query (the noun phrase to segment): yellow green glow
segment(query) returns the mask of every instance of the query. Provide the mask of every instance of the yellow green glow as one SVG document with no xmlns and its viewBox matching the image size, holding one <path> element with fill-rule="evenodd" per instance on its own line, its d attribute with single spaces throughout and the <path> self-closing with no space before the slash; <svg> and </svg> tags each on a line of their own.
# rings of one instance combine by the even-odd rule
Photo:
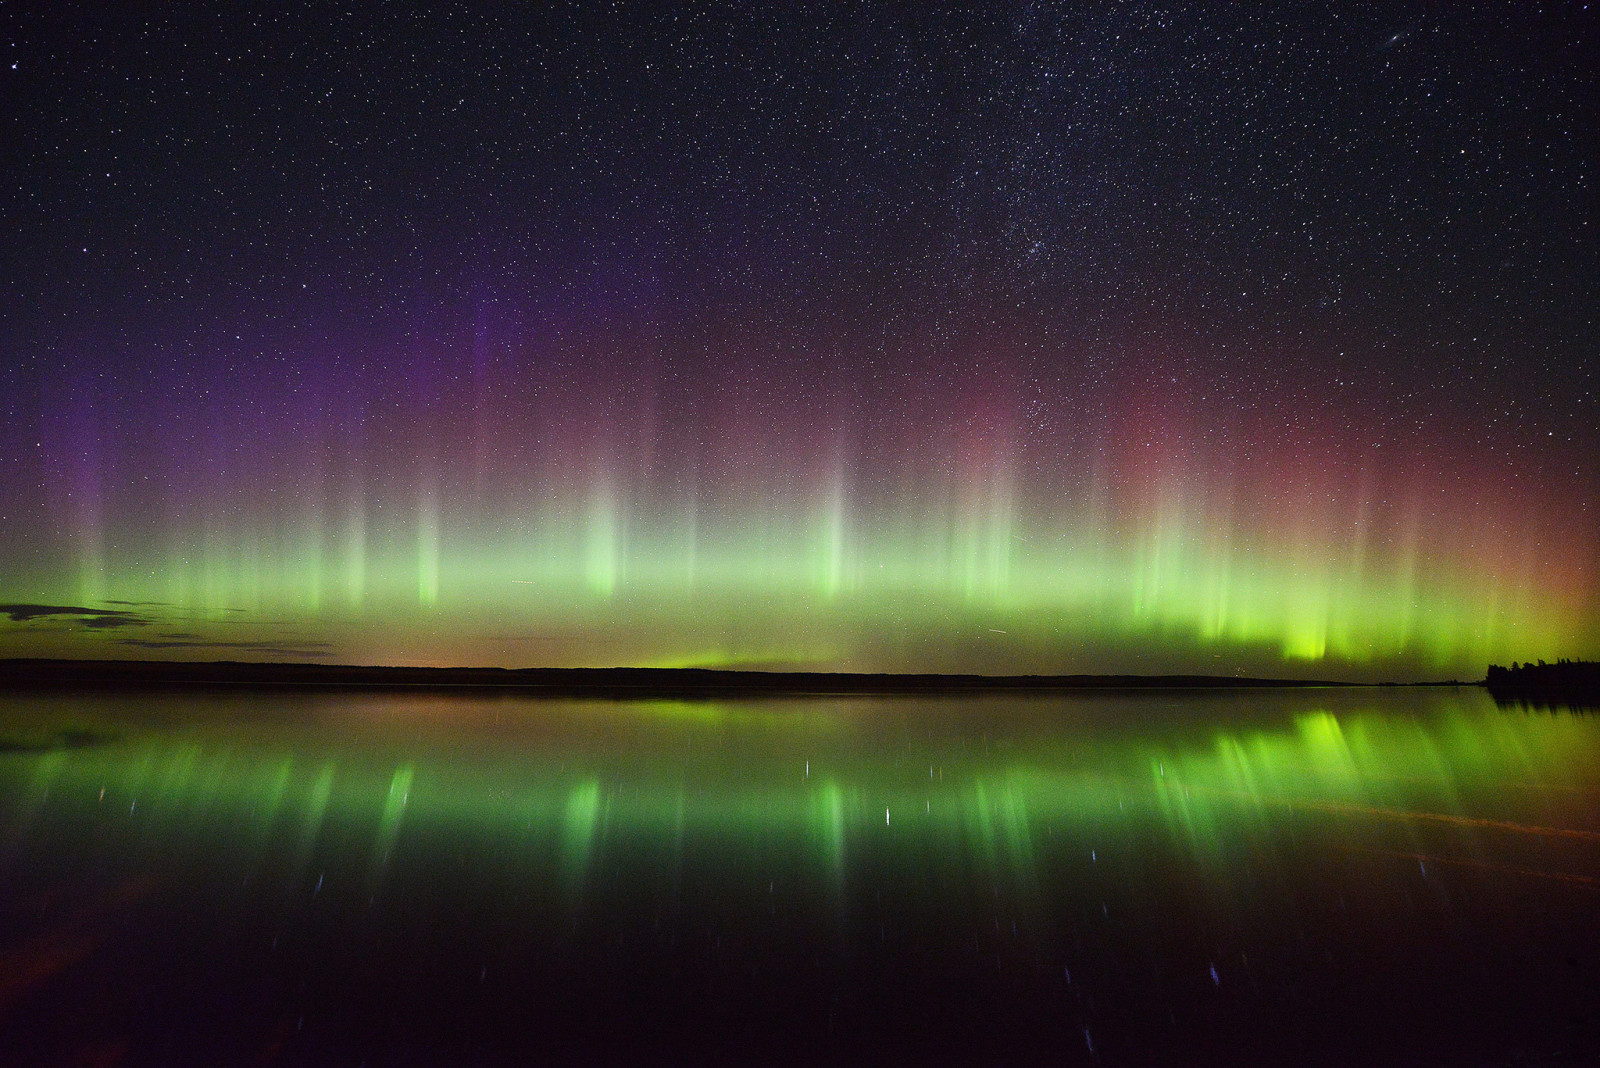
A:
<svg viewBox="0 0 1600 1068">
<path fill-rule="evenodd" d="M 0 644 L 11 655 L 148 656 L 527 666 L 790 666 L 859 671 L 1184 672 L 1385 678 L 1412 676 L 1478 678 L 1490 662 L 1593 655 L 1600 646 L 1587 534 L 1564 535 L 1482 507 L 1457 515 L 1357 493 L 1312 500 L 1168 479 L 1147 495 L 1102 478 L 1055 497 L 1029 488 L 1003 464 L 971 475 L 970 484 L 935 480 L 869 506 L 854 501 L 841 472 L 790 496 L 775 490 L 746 500 L 647 506 L 612 472 L 515 504 L 460 506 L 459 487 L 428 473 L 399 510 L 361 494 L 309 503 L 294 521 L 262 524 L 231 516 L 209 517 L 193 535 L 170 529 L 157 539 L 86 537 L 57 568 L 45 561 L 13 576 L 16 601 L 70 604 L 86 592 L 139 606 L 140 624 L 98 629 L 46 618 L 5 622 Z"/>
</svg>

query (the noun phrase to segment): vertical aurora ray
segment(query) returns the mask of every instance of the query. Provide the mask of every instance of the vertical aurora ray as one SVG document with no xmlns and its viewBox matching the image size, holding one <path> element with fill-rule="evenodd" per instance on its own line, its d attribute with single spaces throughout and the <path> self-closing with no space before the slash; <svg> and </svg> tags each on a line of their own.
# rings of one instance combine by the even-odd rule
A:
<svg viewBox="0 0 1600 1068">
<path fill-rule="evenodd" d="M 623 558 L 620 545 L 621 521 L 615 492 L 608 478 L 602 476 L 596 480 L 589 497 L 583 541 L 582 558 L 585 584 L 592 593 L 607 598 L 615 593 L 621 578 Z"/>
<path fill-rule="evenodd" d="M 416 534 L 417 584 L 417 603 L 425 607 L 431 607 L 438 603 L 440 587 L 440 520 L 436 489 L 429 484 L 421 493 L 417 508 Z"/>
</svg>

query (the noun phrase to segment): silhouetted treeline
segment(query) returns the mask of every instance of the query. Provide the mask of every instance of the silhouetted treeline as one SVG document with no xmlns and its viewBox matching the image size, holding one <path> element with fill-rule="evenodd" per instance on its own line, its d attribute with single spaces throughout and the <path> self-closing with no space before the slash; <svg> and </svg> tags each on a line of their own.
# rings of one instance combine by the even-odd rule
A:
<svg viewBox="0 0 1600 1068">
<path fill-rule="evenodd" d="M 664 697 L 697 698 L 731 696 L 971 694 L 986 693 L 1045 693 L 1085 689 L 1154 689 L 1335 686 L 1335 682 L 1179 675 L 988 676 L 961 674 L 873 674 L 694 669 L 618 668 L 527 669 L 395 667 L 282 663 L 131 661 L 18 660 L 0 660 L 0 689 L 128 690 L 249 687 L 312 690 L 427 690 L 625 698 Z"/>
<path fill-rule="evenodd" d="M 1487 670 L 1485 686 L 1497 700 L 1511 700 L 1541 704 L 1567 704 L 1579 707 L 1593 707 L 1600 704 L 1600 662 L 1561 659 L 1551 665 L 1542 660 L 1520 664 L 1515 662 L 1508 668 L 1493 664 Z"/>
</svg>

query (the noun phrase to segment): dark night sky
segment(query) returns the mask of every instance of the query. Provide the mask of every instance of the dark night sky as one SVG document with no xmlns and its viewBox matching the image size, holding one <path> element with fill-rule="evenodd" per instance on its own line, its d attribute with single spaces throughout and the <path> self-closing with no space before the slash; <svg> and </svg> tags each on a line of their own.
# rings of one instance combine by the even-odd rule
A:
<svg viewBox="0 0 1600 1068">
<path fill-rule="evenodd" d="M 1486 660 L 1600 653 L 1600 433 L 1597 344 L 1595 15 L 1578 4 L 1191 5 L 774 6 L 450 5 L 426 14 L 367 5 L 110 7 L 0 4 L 0 227 L 0 601 L 84 610 L 0 617 L 0 650 L 98 655 L 273 655 L 426 662 L 799 664 L 992 670 L 1194 668 L 1324 674 L 1469 674 Z"/>
</svg>

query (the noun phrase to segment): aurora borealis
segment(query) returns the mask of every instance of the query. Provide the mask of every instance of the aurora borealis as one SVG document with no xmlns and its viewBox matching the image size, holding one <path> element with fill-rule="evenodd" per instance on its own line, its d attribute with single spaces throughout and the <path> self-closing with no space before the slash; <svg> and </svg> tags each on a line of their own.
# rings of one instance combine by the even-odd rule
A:
<svg viewBox="0 0 1600 1068">
<path fill-rule="evenodd" d="M 951 11 L 511 8 L 440 12 L 2 14 L 8 154 L 0 213 L 0 654 L 432 664 L 774 666 L 879 671 L 1246 673 L 1321 678 L 1480 678 L 1486 663 L 1600 654 L 1595 201 L 1584 98 L 1593 29 L 1567 7 L 1247 9 L 1025 5 Z"/>
</svg>

